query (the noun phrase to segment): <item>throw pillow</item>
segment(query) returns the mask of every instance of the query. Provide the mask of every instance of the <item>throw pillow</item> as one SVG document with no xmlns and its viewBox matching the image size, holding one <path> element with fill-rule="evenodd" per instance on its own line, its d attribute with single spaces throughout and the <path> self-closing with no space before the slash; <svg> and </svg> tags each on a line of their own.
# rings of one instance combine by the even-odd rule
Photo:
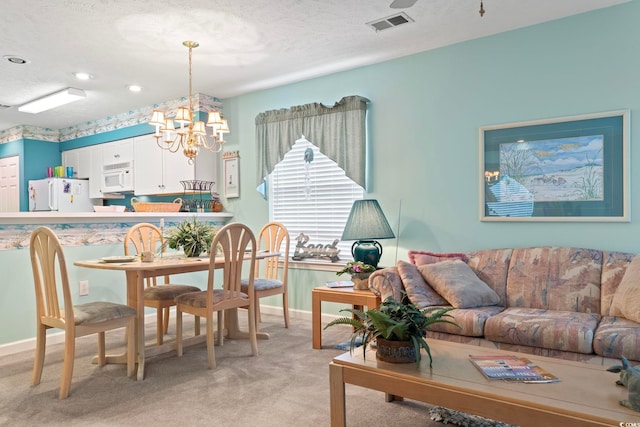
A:
<svg viewBox="0 0 640 427">
<path fill-rule="evenodd" d="M 413 250 L 409 250 L 408 255 L 411 263 L 419 266 L 420 265 L 430 264 L 442 261 L 449 260 L 458 259 L 466 262 L 468 259 L 465 253 L 443 253 L 424 251 Z"/>
<path fill-rule="evenodd" d="M 610 310 L 610 315 L 615 316 L 622 316 L 630 320 L 640 323 L 640 256 L 636 255 L 627 267 L 618 287 L 613 297 Z"/>
<path fill-rule="evenodd" d="M 480 280 L 470 267 L 463 260 L 452 260 L 419 266 L 418 268 L 422 275 L 431 286 L 455 308 L 468 308 L 497 305 L 500 301 L 500 299 L 496 292 L 492 289 L 484 282 Z"/>
<path fill-rule="evenodd" d="M 404 261 L 398 261 L 396 266 L 406 292 L 407 296 L 413 304 L 420 308 L 437 305 L 447 305 L 447 301 L 443 298 L 432 288 L 427 283 L 419 271 L 417 266 Z"/>
</svg>

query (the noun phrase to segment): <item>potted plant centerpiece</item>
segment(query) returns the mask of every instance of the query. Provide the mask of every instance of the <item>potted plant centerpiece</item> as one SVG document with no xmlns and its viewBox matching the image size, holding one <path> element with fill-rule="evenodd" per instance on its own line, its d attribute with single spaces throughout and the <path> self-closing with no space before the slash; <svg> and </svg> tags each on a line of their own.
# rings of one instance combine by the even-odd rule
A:
<svg viewBox="0 0 640 427">
<path fill-rule="evenodd" d="M 361 261 L 351 261 L 346 264 L 344 268 L 335 274 L 339 276 L 347 273 L 351 275 L 351 279 L 354 284 L 354 289 L 364 290 L 368 289 L 368 278 L 376 269 L 374 266 L 364 263 Z"/>
<path fill-rule="evenodd" d="M 216 233 L 216 228 L 204 222 L 199 222 L 195 216 L 191 220 L 187 219 L 180 223 L 174 228 L 170 229 L 168 235 L 164 238 L 170 249 L 178 249 L 182 248 L 187 257 L 196 257 L 209 249 Z"/>
<path fill-rule="evenodd" d="M 421 359 L 421 348 L 426 350 L 432 367 L 432 359 L 429 346 L 426 340 L 426 332 L 429 326 L 435 323 L 448 323 L 460 328 L 460 325 L 448 319 L 454 318 L 448 314 L 454 307 L 428 307 L 424 309 L 420 309 L 410 302 L 405 293 L 403 302 L 398 301 L 391 297 L 387 298 L 377 309 L 370 309 L 365 312 L 352 308 L 340 310 L 352 313 L 353 317 L 342 317 L 334 320 L 327 325 L 325 329 L 333 325 L 344 324 L 353 326 L 353 332 L 350 342 L 350 349 L 352 353 L 361 339 L 363 350 L 366 354 L 367 345 L 376 340 L 376 357 L 381 360 L 394 363 L 406 363 L 415 361 L 418 367 Z"/>
</svg>

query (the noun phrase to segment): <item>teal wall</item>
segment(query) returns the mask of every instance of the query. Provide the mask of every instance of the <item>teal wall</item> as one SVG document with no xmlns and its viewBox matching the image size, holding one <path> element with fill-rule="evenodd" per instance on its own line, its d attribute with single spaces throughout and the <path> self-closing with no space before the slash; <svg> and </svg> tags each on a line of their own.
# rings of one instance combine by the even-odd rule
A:
<svg viewBox="0 0 640 427">
<path fill-rule="evenodd" d="M 640 115 L 635 113 L 640 106 L 640 56 L 637 51 L 640 40 L 640 0 L 629 3 L 324 77 L 231 98 L 224 100 L 224 110 L 232 131 L 227 137 L 226 151 L 240 150 L 241 198 L 226 201 L 224 210 L 234 213 L 234 220 L 246 223 L 257 231 L 268 219 L 268 205 L 254 190 L 258 183 L 255 138 L 255 116 L 263 111 L 314 102 L 330 105 L 347 95 L 360 95 L 371 99 L 368 112 L 368 196 L 378 199 L 393 229 L 399 231 L 397 239 L 382 241 L 385 251 L 380 265 L 393 265 L 397 259 L 407 259 L 407 250 L 462 251 L 486 248 L 545 245 L 557 245 L 640 252 L 640 222 L 634 212 L 640 212 L 640 199 L 634 192 L 640 177 L 635 171 L 640 163 L 640 151 L 635 147 L 640 141 L 633 130 L 640 127 Z M 480 126 L 616 110 L 631 109 L 631 223 L 485 223 L 479 221 L 479 153 L 478 130 Z M 27 250 L 0 251 L 0 266 L 14 266 L 0 287 L 0 323 L 15 325 L 0 332 L 0 344 L 33 337 L 33 314 L 15 301 L 31 301 L 32 283 Z M 292 269 L 290 273 L 290 307 L 308 311 L 311 307 L 311 289 L 335 277 L 332 272 Z M 124 277 L 108 277 L 71 268 L 74 286 L 84 275 L 91 274 L 92 298 L 112 297 L 107 289 L 117 289 L 120 301 L 124 301 Z M 70 248 L 69 260 L 118 254 L 119 246 Z M 325 312 L 335 312 L 338 306 L 328 304 Z M 265 303 L 279 305 L 278 299 L 273 297 Z"/>
<path fill-rule="evenodd" d="M 640 117 L 633 112 L 640 106 L 640 58 L 638 54 L 640 2 L 633 2 L 358 69 L 224 100 L 225 108 L 241 158 L 242 195 L 235 213 L 237 219 L 257 227 L 268 218 L 267 204 L 253 189 L 258 183 L 254 119 L 262 111 L 319 101 L 329 105 L 347 95 L 360 95 L 371 99 L 368 115 L 369 196 L 378 199 L 393 228 L 400 230 L 398 239 L 383 241 L 385 252 L 381 263 L 394 264 L 397 244 L 397 259 L 406 259 L 407 249 L 454 251 L 529 245 L 565 245 L 640 252 L 640 223 L 633 213 L 639 211 L 640 200 L 633 192 L 639 178 L 635 170 L 640 163 L 640 150 L 635 149 L 639 139 L 632 129 L 638 129 Z M 631 223 L 487 223 L 479 221 L 479 126 L 617 110 L 631 108 Z"/>
<path fill-rule="evenodd" d="M 0 158 L 19 156 L 20 182 L 25 184 L 21 186 L 20 199 L 20 211 L 28 211 L 28 181 L 30 180 L 46 178 L 47 167 L 52 166 L 59 165 L 61 160 L 60 148 L 58 143 L 28 139 L 21 139 L 0 145 Z"/>
</svg>

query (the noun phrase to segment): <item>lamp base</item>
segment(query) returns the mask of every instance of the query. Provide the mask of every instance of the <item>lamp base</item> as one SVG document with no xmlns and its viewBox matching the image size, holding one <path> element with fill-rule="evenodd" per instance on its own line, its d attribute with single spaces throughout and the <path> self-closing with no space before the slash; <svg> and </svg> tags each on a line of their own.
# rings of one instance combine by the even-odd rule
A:
<svg viewBox="0 0 640 427">
<path fill-rule="evenodd" d="M 355 261 L 359 261 L 377 268 L 377 266 L 382 254 L 382 247 L 379 242 L 372 240 L 358 240 L 352 245 L 351 252 L 353 257 Z"/>
</svg>

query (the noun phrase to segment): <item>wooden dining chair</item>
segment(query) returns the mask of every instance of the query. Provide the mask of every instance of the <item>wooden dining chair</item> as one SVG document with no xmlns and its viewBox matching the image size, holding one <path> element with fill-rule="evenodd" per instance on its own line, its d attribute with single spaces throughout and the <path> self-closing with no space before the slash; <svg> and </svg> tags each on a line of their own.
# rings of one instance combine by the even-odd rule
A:
<svg viewBox="0 0 640 427">
<path fill-rule="evenodd" d="M 163 336 L 168 333 L 170 307 L 175 306 L 175 297 L 184 293 L 202 291 L 199 287 L 189 285 L 171 284 L 169 276 L 164 276 L 164 283 L 159 285 L 155 277 L 146 279 L 146 285 L 144 291 L 144 306 L 155 308 L 157 312 L 157 326 L 156 337 L 157 345 L 163 344 Z M 151 252 L 155 253 L 159 250 L 164 252 L 166 248 L 162 245 L 163 240 L 161 230 L 153 224 L 147 223 L 140 223 L 131 227 L 126 234 L 124 241 L 124 251 L 125 255 L 131 255 L 133 250 L 138 255 L 144 252 Z M 200 321 L 196 316 L 195 323 L 195 334 L 200 335 Z"/>
<path fill-rule="evenodd" d="M 180 358 L 183 354 L 182 331 L 182 316 L 183 312 L 206 318 L 206 338 L 208 357 L 208 369 L 216 368 L 214 345 L 213 313 L 217 311 L 217 331 L 219 345 L 223 346 L 223 327 L 225 315 L 224 311 L 240 308 L 247 308 L 248 318 L 249 338 L 253 357 L 258 354 L 253 290 L 256 250 L 256 242 L 255 237 L 249 227 L 239 223 L 230 223 L 223 227 L 217 232 L 210 249 L 210 260 L 207 287 L 206 291 L 182 294 L 176 297 L 177 311 L 177 353 Z M 216 258 L 223 258 L 224 262 L 222 270 L 218 275 L 222 274 L 222 288 L 214 289 L 216 266 Z M 241 281 L 243 268 L 249 267 L 248 282 L 248 293 L 241 292 Z"/>
<path fill-rule="evenodd" d="M 260 307 L 259 299 L 264 297 L 282 294 L 282 303 L 285 327 L 288 328 L 289 324 L 288 297 L 288 263 L 289 257 L 290 237 L 288 231 L 284 225 L 278 222 L 269 222 L 263 226 L 259 233 L 257 241 L 259 249 L 274 253 L 280 253 L 282 258 L 278 257 L 268 257 L 256 261 L 256 271 L 254 281 L 254 285 L 256 320 L 257 322 L 261 322 Z M 248 294 L 248 281 L 243 278 L 241 290 Z M 279 269 L 279 263 L 282 259 L 282 265 Z"/>
<path fill-rule="evenodd" d="M 64 399 L 68 397 L 72 380 L 75 352 L 75 338 L 91 334 L 98 333 L 98 362 L 101 367 L 105 364 L 105 331 L 125 327 L 127 339 L 127 375 L 132 376 L 135 370 L 136 340 L 135 324 L 136 310 L 126 305 L 107 302 L 95 302 L 73 305 L 64 255 L 60 242 L 54 232 L 46 227 L 38 227 L 33 232 L 30 239 L 30 255 L 34 279 L 37 317 L 36 349 L 32 377 L 32 385 L 40 384 L 44 363 L 47 329 L 57 328 L 64 330 L 64 346 L 63 367 L 59 398 Z"/>
</svg>

